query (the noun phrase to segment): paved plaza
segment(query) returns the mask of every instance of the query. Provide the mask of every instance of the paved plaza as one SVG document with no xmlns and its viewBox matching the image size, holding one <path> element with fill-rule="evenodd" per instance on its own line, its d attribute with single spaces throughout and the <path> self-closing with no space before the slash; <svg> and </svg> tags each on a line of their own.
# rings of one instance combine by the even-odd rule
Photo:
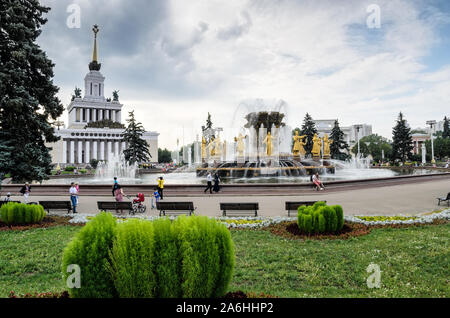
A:
<svg viewBox="0 0 450 318">
<path fill-rule="evenodd" d="M 278 192 L 276 196 L 264 195 L 235 195 L 205 194 L 200 190 L 198 195 L 182 196 L 171 197 L 170 194 L 164 197 L 164 201 L 193 201 L 199 215 L 218 216 L 222 214 L 219 208 L 219 202 L 258 202 L 260 208 L 259 215 L 267 217 L 272 216 L 286 216 L 285 201 L 309 201 L 326 200 L 328 204 L 342 204 L 346 215 L 386 215 L 405 214 L 412 215 L 435 210 L 439 208 L 436 198 L 446 195 L 450 190 L 450 179 L 431 181 L 426 182 L 388 186 L 329 192 L 325 191 L 300 195 L 280 195 Z M 78 213 L 98 213 L 96 201 L 114 201 L 113 196 L 100 196 L 80 195 Z M 49 200 L 69 200 L 68 196 L 53 196 L 30 196 L 30 201 Z M 150 209 L 150 200 L 146 196 L 147 214 L 152 215 L 157 215 L 159 211 Z M 13 197 L 14 200 L 21 200 L 21 197 Z M 135 193 L 126 193 L 126 194 L 134 197 Z"/>
</svg>

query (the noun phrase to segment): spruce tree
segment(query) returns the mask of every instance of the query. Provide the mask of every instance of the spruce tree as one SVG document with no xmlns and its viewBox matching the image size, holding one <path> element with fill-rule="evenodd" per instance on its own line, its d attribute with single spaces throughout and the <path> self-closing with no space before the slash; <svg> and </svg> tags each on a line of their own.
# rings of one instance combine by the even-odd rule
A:
<svg viewBox="0 0 450 318">
<path fill-rule="evenodd" d="M 128 125 L 124 132 L 123 137 L 123 141 L 127 143 L 127 148 L 124 152 L 124 156 L 126 161 L 131 165 L 136 163 L 147 162 L 151 156 L 149 149 L 149 145 L 142 137 L 145 131 L 141 123 L 136 121 L 134 114 L 134 110 L 129 113 L 129 119 L 126 120 Z"/>
<path fill-rule="evenodd" d="M 306 113 L 303 124 L 302 125 L 301 131 L 301 135 L 306 135 L 307 141 L 307 142 L 304 148 L 306 152 L 306 154 L 310 154 L 313 147 L 313 138 L 317 131 L 315 124 L 311 116 L 307 113 Z"/>
<path fill-rule="evenodd" d="M 333 142 L 330 146 L 330 151 L 331 157 L 332 159 L 345 160 L 348 156 L 348 155 L 342 152 L 341 151 L 341 150 L 345 150 L 349 151 L 349 147 L 348 143 L 344 140 L 344 134 L 339 125 L 338 120 L 336 120 L 330 136 Z"/>
<path fill-rule="evenodd" d="M 450 138 L 450 125 L 449 120 L 445 115 L 444 119 L 443 130 L 442 138 Z"/>
<path fill-rule="evenodd" d="M 404 118 L 402 113 L 400 112 L 396 125 L 393 129 L 392 157 L 393 161 L 398 159 L 404 162 L 412 157 L 413 144 L 412 139 L 411 133 L 411 129 L 408 127 L 407 122 Z"/>
<path fill-rule="evenodd" d="M 0 178 L 8 173 L 14 181 L 34 180 L 39 181 L 46 179 L 51 170 L 51 157 L 46 142 L 50 143 L 58 141 L 51 123 L 61 115 L 64 109 L 56 95 L 59 89 L 53 83 L 53 63 L 35 42 L 41 32 L 41 27 L 48 21 L 42 16 L 51 9 L 40 5 L 38 0 L 1 0 L 0 5 L 0 138 Z"/>
</svg>

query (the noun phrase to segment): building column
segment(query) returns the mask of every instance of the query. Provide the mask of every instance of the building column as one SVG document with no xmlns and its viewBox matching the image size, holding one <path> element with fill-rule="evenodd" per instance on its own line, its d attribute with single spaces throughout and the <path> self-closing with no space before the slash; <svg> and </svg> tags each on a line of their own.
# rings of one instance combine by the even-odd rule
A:
<svg viewBox="0 0 450 318">
<path fill-rule="evenodd" d="M 104 115 L 105 119 L 110 119 L 109 116 L 109 111 L 108 110 L 104 110 L 105 114 Z"/>
<path fill-rule="evenodd" d="M 65 164 L 67 163 L 67 140 L 63 140 L 62 151 L 63 152 L 62 157 L 62 163 Z"/>
<path fill-rule="evenodd" d="M 112 143 L 113 142 L 109 141 L 107 143 L 107 160 L 109 161 L 111 160 L 112 152 Z"/>
<path fill-rule="evenodd" d="M 76 141 L 72 140 L 70 142 L 70 162 L 71 164 L 75 163 L 75 142 Z"/>
<path fill-rule="evenodd" d="M 98 118 L 99 121 L 103 120 L 103 109 L 100 109 L 98 110 L 99 114 L 99 120 Z"/>
<path fill-rule="evenodd" d="M 90 116 L 90 110 L 92 109 L 88 108 L 86 110 L 86 122 L 89 123 L 91 119 Z"/>
<path fill-rule="evenodd" d="M 78 164 L 79 164 L 83 163 L 82 156 L 83 146 L 83 142 L 84 141 L 80 140 L 78 142 L 78 150 L 77 148 L 78 154 Z"/>
<path fill-rule="evenodd" d="M 115 141 L 114 144 L 114 153 L 117 158 L 119 155 L 119 141 Z"/>
<path fill-rule="evenodd" d="M 116 122 L 116 111 L 114 110 L 112 110 L 112 118 L 113 122 Z"/>
<path fill-rule="evenodd" d="M 126 150 L 126 142 L 122 142 L 121 145 L 121 151 L 123 154 L 124 150 Z"/>
<path fill-rule="evenodd" d="M 100 141 L 100 160 L 104 161 L 105 159 L 105 141 Z"/>
<path fill-rule="evenodd" d="M 94 140 L 93 143 L 93 147 L 92 158 L 97 160 L 98 159 L 98 155 L 97 148 L 98 141 Z"/>
<path fill-rule="evenodd" d="M 91 141 L 87 140 L 85 142 L 85 163 L 90 163 L 90 142 Z"/>
</svg>

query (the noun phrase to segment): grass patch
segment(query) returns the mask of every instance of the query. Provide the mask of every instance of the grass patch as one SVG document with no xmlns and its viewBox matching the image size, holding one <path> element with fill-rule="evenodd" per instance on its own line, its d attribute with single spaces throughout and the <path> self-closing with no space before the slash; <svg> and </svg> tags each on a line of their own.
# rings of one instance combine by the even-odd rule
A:
<svg viewBox="0 0 450 318">
<path fill-rule="evenodd" d="M 236 250 L 236 266 L 229 291 L 242 291 L 256 295 L 272 295 L 278 297 L 450 297 L 450 223 L 396 228 L 375 228 L 367 235 L 340 240 L 294 240 L 277 236 L 266 230 L 231 230 Z M 66 290 L 61 278 L 61 264 L 62 250 L 81 227 L 65 226 L 57 226 L 49 228 L 35 229 L 24 231 L 0 231 L 0 297 L 8 297 L 10 291 L 14 290 L 18 294 L 41 292 L 61 292 Z M 370 263 L 377 263 L 381 268 L 381 289 L 369 289 L 365 283 L 370 274 L 365 270 Z"/>
</svg>

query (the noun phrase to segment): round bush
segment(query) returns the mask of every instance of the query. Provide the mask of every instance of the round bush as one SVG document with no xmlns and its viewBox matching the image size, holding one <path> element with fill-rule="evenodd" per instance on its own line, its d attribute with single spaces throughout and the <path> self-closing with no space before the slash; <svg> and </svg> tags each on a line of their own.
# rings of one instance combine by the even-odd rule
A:
<svg viewBox="0 0 450 318">
<path fill-rule="evenodd" d="M 206 298 L 223 296 L 226 292 L 231 278 L 234 265 L 234 247 L 230 233 L 225 225 L 207 217 L 194 216 L 188 217 L 180 216 L 174 222 L 167 219 L 162 219 L 151 222 L 143 220 L 131 220 L 118 225 L 116 238 L 112 247 L 110 271 L 119 297 L 187 297 Z"/>
<path fill-rule="evenodd" d="M 332 206 L 328 206 L 323 202 L 317 202 L 312 206 L 300 206 L 298 209 L 297 222 L 299 229 L 303 232 L 308 234 L 315 233 L 334 232 L 338 231 L 342 229 L 344 224 L 344 216 L 342 207 L 338 205 Z"/>
<path fill-rule="evenodd" d="M 109 213 L 102 212 L 86 224 L 83 228 L 66 247 L 63 253 L 62 266 L 62 273 L 65 284 L 68 278 L 72 273 L 67 273 L 67 267 L 72 264 L 79 265 L 81 272 L 81 288 L 68 288 L 71 297 L 84 298 L 109 298 L 117 296 L 114 286 L 113 280 L 108 270 L 109 256 L 116 233 L 117 226 L 116 219 Z"/>
</svg>

